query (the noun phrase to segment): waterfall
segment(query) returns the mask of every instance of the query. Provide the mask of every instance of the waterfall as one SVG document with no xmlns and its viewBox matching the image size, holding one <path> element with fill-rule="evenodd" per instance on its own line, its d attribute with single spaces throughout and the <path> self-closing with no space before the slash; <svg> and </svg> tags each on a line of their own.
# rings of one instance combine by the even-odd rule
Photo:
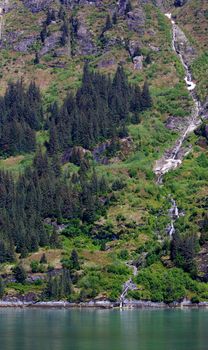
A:
<svg viewBox="0 0 208 350">
<path fill-rule="evenodd" d="M 166 16 L 171 20 L 172 28 L 172 48 L 176 53 L 179 57 L 184 68 L 185 72 L 185 76 L 184 80 L 185 80 L 187 88 L 193 101 L 193 108 L 190 116 L 187 123 L 186 123 L 184 128 L 175 144 L 173 148 L 169 150 L 161 159 L 157 160 L 154 167 L 154 171 L 157 176 L 157 180 L 158 184 L 161 184 L 163 179 L 163 175 L 169 171 L 176 168 L 180 165 L 182 161 L 182 157 L 179 153 L 185 140 L 190 133 L 196 129 L 201 122 L 201 106 L 200 102 L 197 98 L 195 91 L 196 84 L 193 80 L 192 75 L 190 69 L 183 56 L 183 53 L 177 47 L 178 36 L 182 33 L 178 26 L 177 26 L 172 18 L 171 13 L 167 13 Z"/>
<path fill-rule="evenodd" d="M 177 48 L 177 42 L 178 42 L 181 31 L 172 18 L 171 13 L 165 13 L 166 17 L 168 17 L 171 22 L 172 26 L 172 48 L 176 53 L 179 57 L 185 71 L 185 77 L 184 79 L 188 90 L 193 101 L 193 107 L 191 115 L 188 120 L 188 123 L 185 127 L 175 144 L 173 148 L 167 152 L 162 158 L 157 161 L 155 166 L 154 171 L 157 176 L 157 183 L 162 184 L 164 174 L 180 165 L 182 161 L 182 157 L 179 156 L 179 153 L 188 134 L 195 130 L 201 122 L 200 112 L 201 110 L 201 106 L 200 102 L 197 98 L 195 91 L 196 84 L 193 80 L 191 71 L 183 56 L 183 51 L 180 50 L 180 44 Z M 179 217 L 179 211 L 175 200 L 174 200 L 170 194 L 171 207 L 168 214 L 170 218 L 170 222 L 167 228 L 168 236 L 171 238 L 175 231 L 175 222 Z"/>
<path fill-rule="evenodd" d="M 169 236 L 172 237 L 173 233 L 174 235 L 175 229 L 174 225 L 175 221 L 179 218 L 179 212 L 176 202 L 172 197 L 171 200 L 171 204 L 172 204 L 170 209 L 169 210 L 169 216 L 171 220 L 169 226 L 168 224 L 167 231 Z"/>
</svg>

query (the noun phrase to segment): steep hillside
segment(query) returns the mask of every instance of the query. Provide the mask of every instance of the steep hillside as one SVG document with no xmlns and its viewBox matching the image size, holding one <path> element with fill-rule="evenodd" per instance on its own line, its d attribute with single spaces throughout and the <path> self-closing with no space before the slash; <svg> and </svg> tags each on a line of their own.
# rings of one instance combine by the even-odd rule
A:
<svg viewBox="0 0 208 350">
<path fill-rule="evenodd" d="M 207 205 L 207 142 L 206 107 L 201 108 L 197 121 L 202 116 L 204 120 L 194 133 L 187 133 L 177 154 L 177 159 L 181 166 L 165 174 L 161 186 L 153 171 L 157 160 L 164 155 L 168 158 L 181 136 L 189 125 L 197 95 L 203 104 L 207 97 L 207 62 L 206 3 L 188 0 L 185 4 L 171 1 L 121 0 L 88 1 L 84 0 L 11 0 L 2 2 L 1 21 L 0 66 L 1 92 L 0 107 L 0 260 L 1 264 L 0 295 L 9 300 L 14 296 L 28 300 L 46 300 L 61 299 L 77 302 L 88 301 L 95 298 L 123 304 L 126 298 L 170 303 L 188 298 L 194 302 L 208 301 L 207 268 Z M 188 39 L 179 30 L 176 52 L 173 50 L 172 23 L 163 11 L 171 11 L 175 22 L 183 29 Z M 198 89 L 191 94 L 184 79 L 188 69 L 192 71 Z M 188 68 L 184 66 L 177 51 L 188 61 Z"/>
<path fill-rule="evenodd" d="M 180 7 L 172 8 L 174 14 L 178 23 L 185 32 L 189 40 L 195 49 L 197 53 L 197 58 L 193 63 L 192 70 L 195 78 L 197 82 L 197 91 L 202 101 L 206 101 L 208 87 L 207 83 L 208 77 L 208 43 L 207 39 L 208 17 L 208 5 L 207 1 L 196 1 L 188 0 L 184 5 Z"/>
</svg>

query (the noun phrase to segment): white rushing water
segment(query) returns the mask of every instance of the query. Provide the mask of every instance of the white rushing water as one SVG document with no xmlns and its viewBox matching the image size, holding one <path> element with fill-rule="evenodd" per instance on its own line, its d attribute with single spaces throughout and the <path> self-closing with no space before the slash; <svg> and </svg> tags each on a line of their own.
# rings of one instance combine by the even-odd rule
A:
<svg viewBox="0 0 208 350">
<path fill-rule="evenodd" d="M 125 301 L 125 299 L 129 291 L 134 290 L 138 289 L 137 288 L 136 284 L 132 281 L 132 278 L 131 278 L 124 283 L 122 292 L 119 299 L 120 301 L 120 308 L 123 308 Z M 133 272 L 133 276 L 136 277 L 138 273 L 138 269 L 137 268 L 133 263 L 133 261 L 130 261 L 125 264 L 129 267 L 132 268 Z"/>
<path fill-rule="evenodd" d="M 185 140 L 189 134 L 195 130 L 201 122 L 200 114 L 200 110 L 201 106 L 199 101 L 196 96 L 194 91 L 196 86 L 195 82 L 193 80 L 191 72 L 181 52 L 179 52 L 176 45 L 177 41 L 177 36 L 180 30 L 173 19 L 171 13 L 164 14 L 171 20 L 172 26 L 172 47 L 173 49 L 179 57 L 184 68 L 185 72 L 185 77 L 184 79 L 193 101 L 193 107 L 191 115 L 188 120 L 188 122 L 175 144 L 173 148 L 166 153 L 161 159 L 157 160 L 154 169 L 154 171 L 158 178 L 158 183 L 162 183 L 162 179 L 164 174 L 168 172 L 169 170 L 177 168 L 181 164 L 182 160 L 179 156 L 179 153 Z"/>
<path fill-rule="evenodd" d="M 163 175 L 169 171 L 178 167 L 182 162 L 183 155 L 179 155 L 184 142 L 188 135 L 196 129 L 201 122 L 200 111 L 201 106 L 199 101 L 196 96 L 195 91 L 196 85 L 193 80 L 192 75 L 190 69 L 183 56 L 183 53 L 177 48 L 177 44 L 180 39 L 179 37 L 181 33 L 184 34 L 175 23 L 172 17 L 171 13 L 165 13 L 166 17 L 171 21 L 172 27 L 172 48 L 176 53 L 179 57 L 184 68 L 185 72 L 185 80 L 187 88 L 193 101 L 193 107 L 191 115 L 188 119 L 188 122 L 181 133 L 173 148 L 167 152 L 163 157 L 156 162 L 154 169 L 154 171 L 157 176 L 157 181 L 160 185 L 163 179 Z M 167 233 L 171 238 L 175 231 L 175 222 L 179 217 L 179 212 L 176 201 L 175 201 L 170 194 L 171 207 L 168 214 L 170 218 L 170 222 L 167 228 Z M 179 47 L 184 44 L 181 41 Z"/>
<path fill-rule="evenodd" d="M 176 202 L 172 197 L 171 200 L 171 208 L 169 210 L 169 216 L 171 220 L 169 226 L 168 224 L 167 231 L 169 236 L 172 237 L 173 233 L 174 235 L 175 229 L 174 225 L 175 221 L 179 218 L 179 212 Z"/>
</svg>

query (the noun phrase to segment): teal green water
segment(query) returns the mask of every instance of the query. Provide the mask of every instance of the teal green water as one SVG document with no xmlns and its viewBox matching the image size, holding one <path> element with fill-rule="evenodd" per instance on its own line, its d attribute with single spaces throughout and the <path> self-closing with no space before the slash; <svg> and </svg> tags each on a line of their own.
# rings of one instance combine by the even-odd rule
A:
<svg viewBox="0 0 208 350">
<path fill-rule="evenodd" d="M 123 311 L 117 310 L 75 310 L 29 309 L 25 310 L 11 309 L 0 309 L 0 349 L 3 350 L 208 350 L 208 311 L 204 310 L 127 310 Z"/>
</svg>

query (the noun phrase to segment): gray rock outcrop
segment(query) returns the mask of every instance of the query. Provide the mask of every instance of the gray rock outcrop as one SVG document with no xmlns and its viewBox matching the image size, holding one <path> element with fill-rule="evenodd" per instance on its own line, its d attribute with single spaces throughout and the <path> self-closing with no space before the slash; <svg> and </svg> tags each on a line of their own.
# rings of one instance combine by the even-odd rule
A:
<svg viewBox="0 0 208 350">
<path fill-rule="evenodd" d="M 183 31 L 176 25 L 175 26 L 175 47 L 178 54 L 179 52 L 182 56 L 185 63 L 189 66 L 193 61 L 196 58 L 197 54 L 196 50 L 191 46 Z"/>
<path fill-rule="evenodd" d="M 93 43 L 92 36 L 89 30 L 85 24 L 83 21 L 82 23 L 79 19 L 79 24 L 77 32 L 77 43 L 76 54 L 81 55 L 89 55 L 94 54 L 97 52 L 97 48 L 95 44 Z"/>
<path fill-rule="evenodd" d="M 25 38 L 21 40 L 13 46 L 14 50 L 19 52 L 23 52 L 26 53 L 34 43 L 36 40 L 36 39 L 34 36 L 32 37 Z"/>
<path fill-rule="evenodd" d="M 143 56 L 135 56 L 134 58 L 133 56 L 134 69 L 137 70 L 142 70 L 143 68 Z"/>
<path fill-rule="evenodd" d="M 54 0 L 22 0 L 24 5 L 28 8 L 31 12 L 36 13 L 46 9 L 50 6 L 53 1 Z"/>
<path fill-rule="evenodd" d="M 130 30 L 134 31 L 140 35 L 142 35 L 144 34 L 145 18 L 145 14 L 142 8 L 142 7 L 138 8 L 134 9 L 136 10 L 130 11 L 127 15 L 127 21 L 129 30 Z"/>
<path fill-rule="evenodd" d="M 59 32 L 56 32 L 52 33 L 49 37 L 48 36 L 45 40 L 43 48 L 42 48 L 39 53 L 41 57 L 42 56 L 54 49 L 59 43 L 60 41 L 61 33 Z"/>
</svg>

